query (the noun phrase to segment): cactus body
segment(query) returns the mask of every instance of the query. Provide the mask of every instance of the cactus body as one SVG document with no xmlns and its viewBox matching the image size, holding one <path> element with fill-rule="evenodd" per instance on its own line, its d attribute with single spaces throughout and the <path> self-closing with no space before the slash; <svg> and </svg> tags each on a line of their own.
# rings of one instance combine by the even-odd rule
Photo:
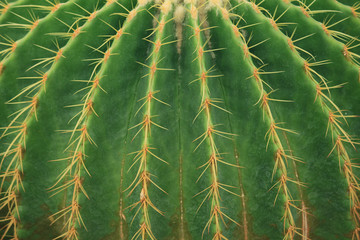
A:
<svg viewBox="0 0 360 240">
<path fill-rule="evenodd" d="M 268 239 L 275 240 L 360 239 L 359 161 L 360 109 L 360 1 L 340 0 L 303 1 L 279 0 L 252 1 L 234 0 L 223 2 L 219 0 L 178 2 L 168 0 L 155 2 L 143 0 L 137 2 L 113 0 L 101 1 L 1 0 L 0 5 L 0 157 L 1 161 L 0 238 L 21 240 L 72 239 L 167 239 L 171 240 L 206 239 Z"/>
</svg>

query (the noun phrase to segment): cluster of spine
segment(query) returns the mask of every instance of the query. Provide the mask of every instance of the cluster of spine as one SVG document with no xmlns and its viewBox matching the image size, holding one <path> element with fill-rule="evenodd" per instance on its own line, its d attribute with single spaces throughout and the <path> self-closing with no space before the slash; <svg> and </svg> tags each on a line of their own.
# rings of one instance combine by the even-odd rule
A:
<svg viewBox="0 0 360 240">
<path fill-rule="evenodd" d="M 0 16 L 6 13 L 8 10 L 10 6 L 10 5 L 6 0 L 2 2 L 0 2 L 0 8 L 1 6 L 0 12 Z"/>
<path fill-rule="evenodd" d="M 360 18 L 360 10 L 359 12 L 360 8 L 360 3 L 354 3 L 351 7 L 351 11 L 354 17 L 359 18 Z"/>
<path fill-rule="evenodd" d="M 354 36 L 352 36 L 339 30 L 333 29 L 337 27 L 341 29 L 342 27 L 346 27 L 348 23 L 347 22 L 351 16 L 341 19 L 335 22 L 332 21 L 334 15 L 330 15 L 332 16 L 324 18 L 322 22 L 318 22 L 326 35 L 334 38 L 338 42 L 343 44 L 343 54 L 346 59 L 353 64 L 359 67 L 359 73 L 360 71 L 360 65 L 359 61 L 360 55 L 352 50 L 359 47 L 358 39 Z M 299 6 L 298 6 L 304 15 L 308 18 L 312 17 L 317 14 L 328 13 L 332 14 L 337 12 L 334 10 L 310 10 L 315 1 L 311 2 L 313 3 L 306 4 L 306 1 L 302 0 L 298 0 Z M 354 5 L 350 7 L 352 16 L 359 19 L 359 14 L 360 4 L 355 2 Z M 335 4 L 340 5 L 339 3 L 335 2 Z"/>
<path fill-rule="evenodd" d="M 0 35 L 0 36 L 4 42 L 1 42 L 0 45 L 6 46 L 6 48 L 1 51 L 0 52 L 0 56 L 1 54 L 3 58 L 7 58 L 11 53 L 15 51 L 17 44 L 14 40 L 9 37 L 4 36 Z M 0 72 L 1 72 L 3 64 L 0 60 Z"/>
<path fill-rule="evenodd" d="M 163 215 L 162 211 L 157 208 L 150 199 L 149 190 L 149 186 L 152 184 L 164 193 L 167 193 L 151 179 L 152 175 L 148 166 L 151 159 L 155 159 L 167 164 L 169 164 L 154 153 L 155 148 L 151 146 L 152 144 L 151 132 L 152 126 L 154 126 L 164 130 L 168 130 L 166 128 L 156 123 L 153 119 L 155 116 L 153 109 L 153 104 L 158 103 L 168 105 L 168 104 L 154 96 L 161 91 L 154 89 L 158 71 L 162 71 L 173 70 L 171 69 L 159 68 L 159 64 L 162 59 L 160 55 L 161 46 L 172 42 L 165 42 L 166 36 L 164 36 L 164 26 L 173 20 L 167 18 L 172 8 L 172 3 L 168 0 L 159 5 L 161 12 L 158 18 L 154 17 L 154 19 L 156 26 L 153 31 L 145 40 L 152 44 L 152 49 L 150 54 L 147 59 L 150 65 L 138 62 L 148 69 L 148 73 L 142 77 L 147 80 L 147 88 L 146 95 L 137 101 L 142 102 L 135 114 L 143 113 L 143 117 L 141 122 L 130 128 L 131 129 L 140 128 L 133 137 L 133 141 L 137 136 L 142 137 L 142 145 L 140 150 L 134 153 L 135 156 L 129 170 L 138 163 L 138 168 L 134 179 L 127 189 L 131 195 L 136 189 L 141 188 L 140 192 L 139 201 L 127 207 L 131 209 L 137 208 L 132 221 L 133 222 L 138 213 L 141 217 L 140 227 L 131 239 L 141 239 L 143 240 L 149 238 L 153 240 L 156 239 L 152 230 L 149 214 L 149 209 L 151 208 L 160 214 Z M 154 40 L 149 40 L 150 36 L 154 36 Z"/>
<path fill-rule="evenodd" d="M 200 208 L 206 200 L 209 200 L 211 204 L 210 217 L 203 231 L 204 235 L 205 230 L 212 231 L 213 235 L 212 239 L 216 240 L 227 239 L 222 232 L 227 226 L 224 219 L 226 219 L 236 224 L 239 224 L 223 212 L 223 207 L 221 203 L 220 189 L 239 197 L 239 195 L 229 190 L 232 186 L 220 182 L 219 177 L 219 170 L 218 163 L 235 167 L 239 167 L 224 161 L 216 144 L 214 136 L 216 135 L 224 138 L 231 139 L 233 134 L 218 130 L 216 125 L 213 122 L 211 112 L 215 109 L 231 113 L 216 104 L 222 102 L 220 99 L 212 98 L 210 94 L 210 90 L 208 85 L 208 81 L 219 76 L 209 74 L 214 71 L 213 67 L 207 68 L 204 55 L 219 49 L 207 49 L 208 40 L 204 42 L 202 32 L 208 30 L 199 23 L 199 17 L 198 8 L 192 3 L 190 3 L 186 6 L 191 16 L 191 25 L 189 25 L 194 32 L 190 40 L 196 47 L 196 57 L 193 61 L 198 67 L 198 74 L 199 78 L 191 82 L 199 82 L 200 86 L 201 102 L 199 107 L 199 111 L 195 117 L 194 121 L 202 114 L 205 121 L 206 131 L 194 140 L 194 142 L 199 142 L 195 150 L 200 147 L 203 142 L 209 150 L 210 155 L 208 161 L 200 167 L 204 168 L 198 180 L 208 171 L 210 173 L 211 185 L 195 195 L 201 194 L 207 191 L 206 195 L 199 207 Z"/>
<path fill-rule="evenodd" d="M 38 75 L 34 77 L 24 77 L 20 78 L 29 81 L 36 81 L 22 89 L 18 94 L 6 103 L 9 104 L 19 106 L 18 110 L 8 116 L 12 119 L 7 127 L 2 128 L 3 132 L 0 139 L 6 138 L 9 142 L 5 152 L 0 154 L 1 158 L 0 168 L 5 169 L 0 176 L 1 180 L 1 187 L 0 210 L 8 213 L 0 220 L 3 224 L 3 233 L 0 239 L 4 239 L 11 236 L 11 239 L 18 240 L 17 228 L 20 220 L 19 207 L 19 194 L 21 190 L 25 191 L 22 183 L 23 171 L 23 161 L 26 150 L 26 143 L 27 125 L 33 119 L 37 120 L 36 111 L 39 104 L 39 98 L 46 90 L 46 82 L 48 77 L 49 71 L 45 73 L 40 71 L 35 71 Z M 0 42 L 6 48 L 0 52 L 2 59 L 0 62 L 0 76 L 2 72 L 3 64 L 11 58 L 11 54 L 15 52 L 17 45 L 21 43 L 21 40 L 15 41 L 9 37 L 0 35 L 5 42 Z M 21 19 L 27 22 L 27 24 L 14 23 L 8 24 L 8 27 L 29 29 L 29 33 L 36 28 L 40 20 L 35 15 L 31 15 L 31 20 L 15 13 L 14 14 Z M 29 70 L 39 65 L 43 65 L 55 64 L 62 56 L 62 49 L 57 45 L 57 52 L 46 48 L 43 48 L 55 54 L 55 57 L 40 59 L 38 63 L 32 66 Z M 10 5 L 6 3 L 1 3 L 3 15 L 8 10 Z"/>
<path fill-rule="evenodd" d="M 19 28 L 26 30 L 30 33 L 33 30 L 38 26 L 40 20 L 33 12 L 29 12 L 30 18 L 30 19 L 27 18 L 14 12 L 11 12 L 11 14 L 15 15 L 19 20 L 27 23 L 14 22 L 14 23 L 1 24 L 0 27 L 7 27 L 16 29 Z M 3 50 L 0 51 L 0 73 L 1 75 L 3 69 L 4 63 L 16 49 L 18 45 L 21 41 L 21 39 L 18 41 L 13 40 L 11 37 L 4 35 L 0 34 L 0 46 L 3 46 Z M 10 7 L 10 4 L 6 3 L 0 3 L 0 4 L 3 8 L 1 10 L 1 14 L 3 14 L 7 13 Z"/>
</svg>

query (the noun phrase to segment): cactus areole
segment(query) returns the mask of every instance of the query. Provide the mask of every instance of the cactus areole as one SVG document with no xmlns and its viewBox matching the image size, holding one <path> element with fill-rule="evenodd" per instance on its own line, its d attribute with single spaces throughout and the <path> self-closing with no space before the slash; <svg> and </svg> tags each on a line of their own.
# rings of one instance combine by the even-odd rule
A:
<svg viewBox="0 0 360 240">
<path fill-rule="evenodd" d="M 0 240 L 9 240 L 248 240 L 360 240 L 360 233 L 360 57 L 360 0 L 155 0 L 0 0 Z"/>
</svg>

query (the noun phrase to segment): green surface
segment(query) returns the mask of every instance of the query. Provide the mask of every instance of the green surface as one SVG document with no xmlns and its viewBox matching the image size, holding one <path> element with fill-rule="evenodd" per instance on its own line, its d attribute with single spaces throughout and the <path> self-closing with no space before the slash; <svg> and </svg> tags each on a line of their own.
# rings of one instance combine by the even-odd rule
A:
<svg viewBox="0 0 360 240">
<path fill-rule="evenodd" d="M 7 38 L 16 42 L 16 47 L 0 55 L 0 148 L 1 156 L 0 239 L 33 240 L 62 239 L 85 239 L 94 240 L 133 239 L 196 240 L 200 239 L 259 240 L 305 240 L 360 239 L 359 196 L 358 176 L 360 125 L 360 85 L 359 46 L 352 48 L 352 61 L 344 55 L 344 44 L 359 45 L 360 19 L 352 14 L 350 6 L 360 1 L 317 1 L 309 6 L 310 16 L 304 14 L 296 1 L 266 0 L 257 6 L 251 2 L 232 0 L 224 10 L 220 2 L 189 3 L 154 2 L 65 0 L 54 13 L 50 8 L 59 1 L 3 0 L 0 9 L 8 2 L 11 7 L 0 15 L 0 51 L 8 49 Z M 320 23 L 329 20 L 329 24 L 340 22 L 328 29 L 350 35 L 342 39 L 324 31 Z M 20 24 L 29 24 L 30 14 L 39 19 L 35 28 L 18 28 Z"/>
</svg>

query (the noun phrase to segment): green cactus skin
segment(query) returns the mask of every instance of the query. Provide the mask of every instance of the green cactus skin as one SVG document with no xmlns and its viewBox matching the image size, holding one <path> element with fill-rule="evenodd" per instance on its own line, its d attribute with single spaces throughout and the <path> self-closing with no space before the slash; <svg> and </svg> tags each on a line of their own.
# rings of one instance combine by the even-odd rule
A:
<svg viewBox="0 0 360 240">
<path fill-rule="evenodd" d="M 359 161 L 360 111 L 360 0 L 267 0 L 263 1 L 231 0 L 187 1 L 70 0 L 0 0 L 0 212 L 0 239 L 31 240 L 64 239 L 110 240 L 114 239 L 183 240 L 213 239 L 246 240 L 268 239 L 307 240 L 360 239 Z"/>
</svg>

